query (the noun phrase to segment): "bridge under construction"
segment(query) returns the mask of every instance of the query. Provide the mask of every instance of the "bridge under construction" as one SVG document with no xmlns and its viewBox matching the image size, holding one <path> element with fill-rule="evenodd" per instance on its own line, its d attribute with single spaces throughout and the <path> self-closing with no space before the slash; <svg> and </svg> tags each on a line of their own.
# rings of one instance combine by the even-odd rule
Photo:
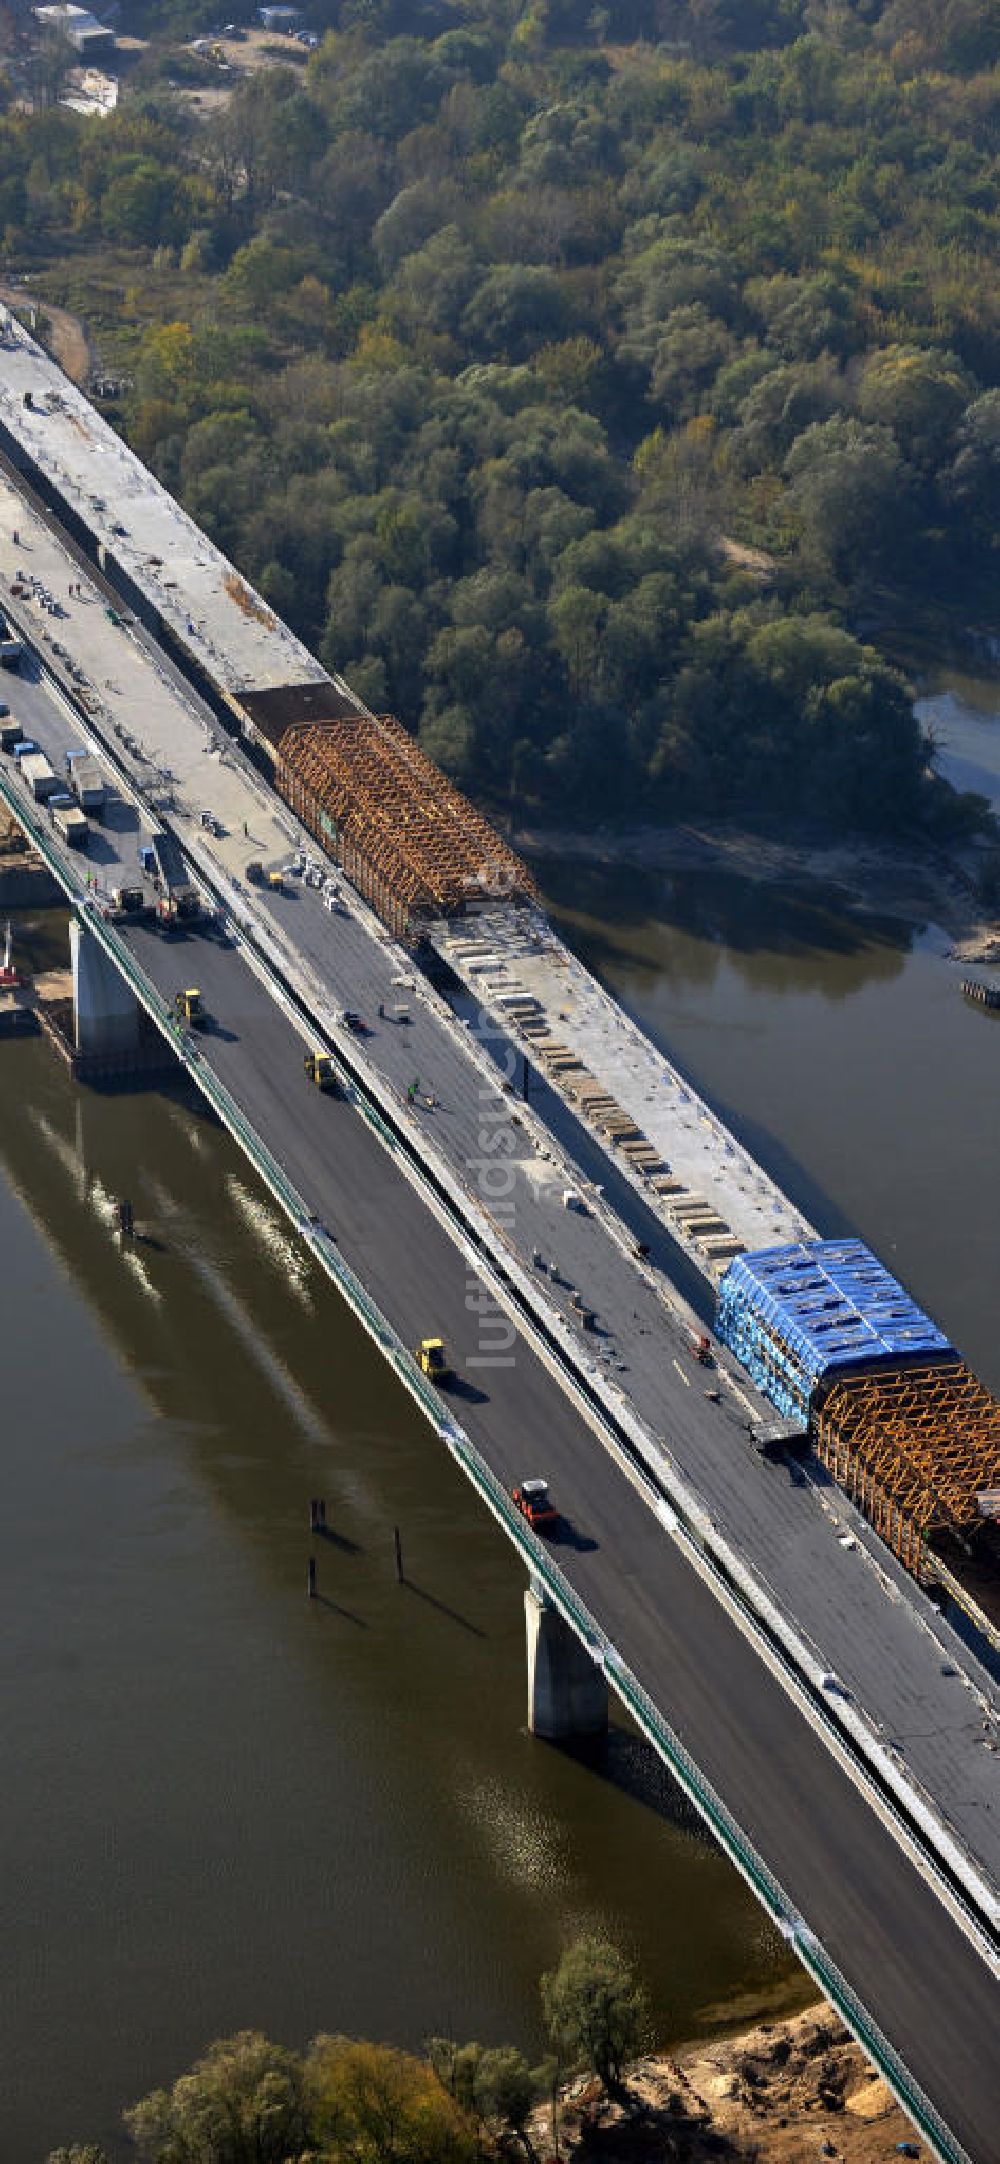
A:
<svg viewBox="0 0 1000 2164">
<path fill-rule="evenodd" d="M 823 1975 L 816 1931 L 850 1963 L 859 1926 L 855 1888 L 818 1893 L 850 1822 L 860 1852 L 871 1846 L 874 1796 L 900 1820 L 887 1845 L 910 1862 L 862 1872 L 884 1953 L 863 1933 L 900 2085 L 914 2061 L 937 2093 L 926 2127 L 941 2155 L 991 2156 L 997 2092 L 951 2039 L 976 2105 L 963 2104 L 931 2043 L 939 1975 L 958 1962 L 966 2004 L 995 2019 L 996 1962 L 963 1935 L 953 1897 L 995 1941 L 1000 1871 L 989 1814 L 998 1726 L 990 1674 L 935 1621 L 918 1582 L 934 1568 L 933 1540 L 990 1542 L 1000 1471 L 997 1409 L 947 1339 L 864 1249 L 838 1258 L 674 1068 L 611 1003 L 550 929 L 525 867 L 392 719 L 369 715 L 342 682 L 329 678 L 8 316 L 2 349 L 0 559 L 10 613 L 42 664 L 12 691 L 23 725 L 57 774 L 84 728 L 108 778 L 115 817 L 93 822 L 89 857 L 64 848 L 13 744 L 0 765 L 0 789 L 76 905 L 77 952 L 98 948 L 238 1135 L 312 1246 L 371 1327 L 538 1577 L 615 1679 L 632 1648 L 644 1680 L 635 1705 L 672 1704 L 736 1810 L 731 1854 L 746 1818 L 779 1868 L 797 1854 L 795 1900 L 771 1912 L 806 1919 L 792 1934 Z M 626 1544 L 609 1530 L 620 1514 L 645 1557 L 652 1538 L 711 1579 L 713 1618 L 735 1601 L 749 1638 L 785 1680 L 743 1684 L 721 1737 L 698 1705 L 698 1652 L 682 1652 L 680 1619 L 648 1576 L 637 1611 Z M 513 1449 L 537 1431 L 581 1517 L 607 1526 L 600 1560 L 552 1564 L 506 1513 Z M 417 1302 L 445 1305 L 456 1363 L 488 1370 L 486 1402 L 442 1406 L 407 1369 Z M 198 974 L 208 1006 L 228 1026 L 195 1039 L 174 1017 L 173 909 L 183 892 L 199 899 Z M 804 1788 L 803 1843 L 774 1749 L 768 1773 L 745 1707 L 765 1700 L 778 1728 L 790 1716 L 822 1741 Z M 760 1488 L 761 1447 L 778 1434 L 783 1449 L 813 1445 L 844 1491 L 834 1527 L 823 1523 L 812 1488 Z M 470 1242 L 476 1271 L 519 1344 L 516 1383 L 462 1322 Z M 295 1031 L 336 1058 L 344 1096 L 288 1110 Z M 487 1096 L 509 1121 L 512 1212 L 505 1214 L 476 1141 Z M 887 1749 L 901 1702 L 925 1707 L 930 1734 Z M 909 1947 L 905 2011 L 883 1971 L 893 1932 Z M 96 973 L 81 1026 L 110 1027 L 115 997 Z M 399 1283 L 400 1224 L 425 1262 L 416 1287 Z M 706 1321 L 718 1325 L 705 1389 L 691 1359 Z M 975 1699 L 976 1721 L 957 1718 L 947 1679 L 961 1673 Z M 870 2048 L 878 2026 L 848 1991 L 844 2006 Z M 404 1079 L 418 1065 L 435 1080 L 429 1096 Z M 720 1648 L 714 1715 L 730 1692 Z M 446 1229 L 432 1238 L 407 1194 Z M 705 1644 L 722 1624 L 698 1610 Z M 825 1850 L 828 1780 L 837 1792 Z M 942 1947 L 940 1915 L 962 1943 Z M 853 1515 L 857 1501 L 888 1548 Z"/>
</svg>

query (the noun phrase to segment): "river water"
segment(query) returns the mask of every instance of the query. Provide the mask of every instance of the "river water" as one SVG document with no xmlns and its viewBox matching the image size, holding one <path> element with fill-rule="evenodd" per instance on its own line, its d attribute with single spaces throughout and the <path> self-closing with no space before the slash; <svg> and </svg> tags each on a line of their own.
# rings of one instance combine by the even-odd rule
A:
<svg viewBox="0 0 1000 2164">
<path fill-rule="evenodd" d="M 809 1991 L 736 1876 L 694 1829 L 635 1739 L 618 1729 L 599 1769 L 532 1742 L 524 1731 L 522 1576 L 514 1558 L 337 1299 L 304 1263 L 234 1147 L 183 1093 L 111 1096 L 76 1089 L 40 1040 L 0 1046 L 0 1255 L 3 1264 L 5 1509 L 0 1517 L 4 1759 L 3 2164 L 34 2164 L 57 2140 L 114 2139 L 119 2107 L 182 2069 L 212 2036 L 253 2024 L 295 2044 L 324 2027 L 416 2044 L 434 2030 L 539 2048 L 537 1977 L 579 1929 L 608 1930 L 641 1965 L 662 2041 L 803 2001 Z M 802 1200 L 822 1229 L 859 1228 L 943 1320 L 987 1378 L 1000 1387 L 995 1318 L 998 1028 L 961 1002 L 938 935 L 857 918 L 827 896 L 688 877 L 669 881 L 566 872 L 549 885 L 574 943 Z M 1000 721 L 967 697 L 935 708 L 946 756 L 1000 778 Z M 308 1497 L 323 1494 L 335 1537 L 320 1549 L 321 1602 L 305 1601 Z M 112 1228 L 111 1196 L 131 1196 L 142 1237 L 123 1255 Z M 29 934 L 39 963 L 66 935 L 55 916 Z M 391 1528 L 400 1525 L 408 1584 L 394 1581 Z"/>
</svg>

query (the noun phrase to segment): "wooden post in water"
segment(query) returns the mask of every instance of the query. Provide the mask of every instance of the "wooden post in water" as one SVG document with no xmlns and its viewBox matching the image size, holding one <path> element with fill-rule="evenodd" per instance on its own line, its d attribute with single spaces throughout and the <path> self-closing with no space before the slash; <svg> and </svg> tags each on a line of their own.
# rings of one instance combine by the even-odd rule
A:
<svg viewBox="0 0 1000 2164">
<path fill-rule="evenodd" d="M 307 1573 L 307 1592 L 310 1599 L 317 1598 L 317 1567 L 315 1557 L 310 1556 L 308 1560 Z"/>
<path fill-rule="evenodd" d="M 395 1567 L 397 1583 L 402 1583 L 404 1578 L 400 1531 L 397 1525 L 394 1530 Z"/>
</svg>

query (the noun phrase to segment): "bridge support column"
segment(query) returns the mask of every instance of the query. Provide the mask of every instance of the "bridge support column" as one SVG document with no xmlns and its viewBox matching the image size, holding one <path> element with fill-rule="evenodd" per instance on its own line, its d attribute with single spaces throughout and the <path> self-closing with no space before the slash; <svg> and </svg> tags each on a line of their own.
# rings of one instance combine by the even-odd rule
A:
<svg viewBox="0 0 1000 2164">
<path fill-rule="evenodd" d="M 603 1735 L 607 1729 L 608 1695 L 604 1672 L 534 1580 L 525 1593 L 528 1683 L 528 1727 L 531 1734 L 553 1741 L 567 1741 Z"/>
<path fill-rule="evenodd" d="M 97 943 L 74 918 L 70 923 L 75 1043 L 77 1051 L 99 1053 L 132 1051 L 138 1043 L 140 1008 L 128 985 Z"/>
</svg>

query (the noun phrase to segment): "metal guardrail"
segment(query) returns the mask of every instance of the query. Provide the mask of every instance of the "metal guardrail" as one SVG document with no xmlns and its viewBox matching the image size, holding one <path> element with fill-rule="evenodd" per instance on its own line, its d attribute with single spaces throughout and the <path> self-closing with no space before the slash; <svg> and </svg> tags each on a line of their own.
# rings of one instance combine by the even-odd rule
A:
<svg viewBox="0 0 1000 2164">
<path fill-rule="evenodd" d="M 186 1038 L 172 1011 L 95 905 L 78 892 L 70 896 L 75 915 L 103 948 L 237 1142 L 410 1393 L 518 1551 L 527 1568 L 603 1670 L 609 1684 L 664 1762 L 728 1856 L 873 2062 L 943 2164 L 974 2164 L 875 2020 L 808 1926 L 725 1802 L 705 1776 L 540 1541 L 529 1531 L 504 1489 L 463 1429 L 447 1414 L 414 1359 L 323 1228 L 310 1218 L 304 1201 L 222 1083 Z M 0 772 L 0 795 L 25 828 L 61 887 L 68 888 L 68 869 L 42 826 Z"/>
</svg>

